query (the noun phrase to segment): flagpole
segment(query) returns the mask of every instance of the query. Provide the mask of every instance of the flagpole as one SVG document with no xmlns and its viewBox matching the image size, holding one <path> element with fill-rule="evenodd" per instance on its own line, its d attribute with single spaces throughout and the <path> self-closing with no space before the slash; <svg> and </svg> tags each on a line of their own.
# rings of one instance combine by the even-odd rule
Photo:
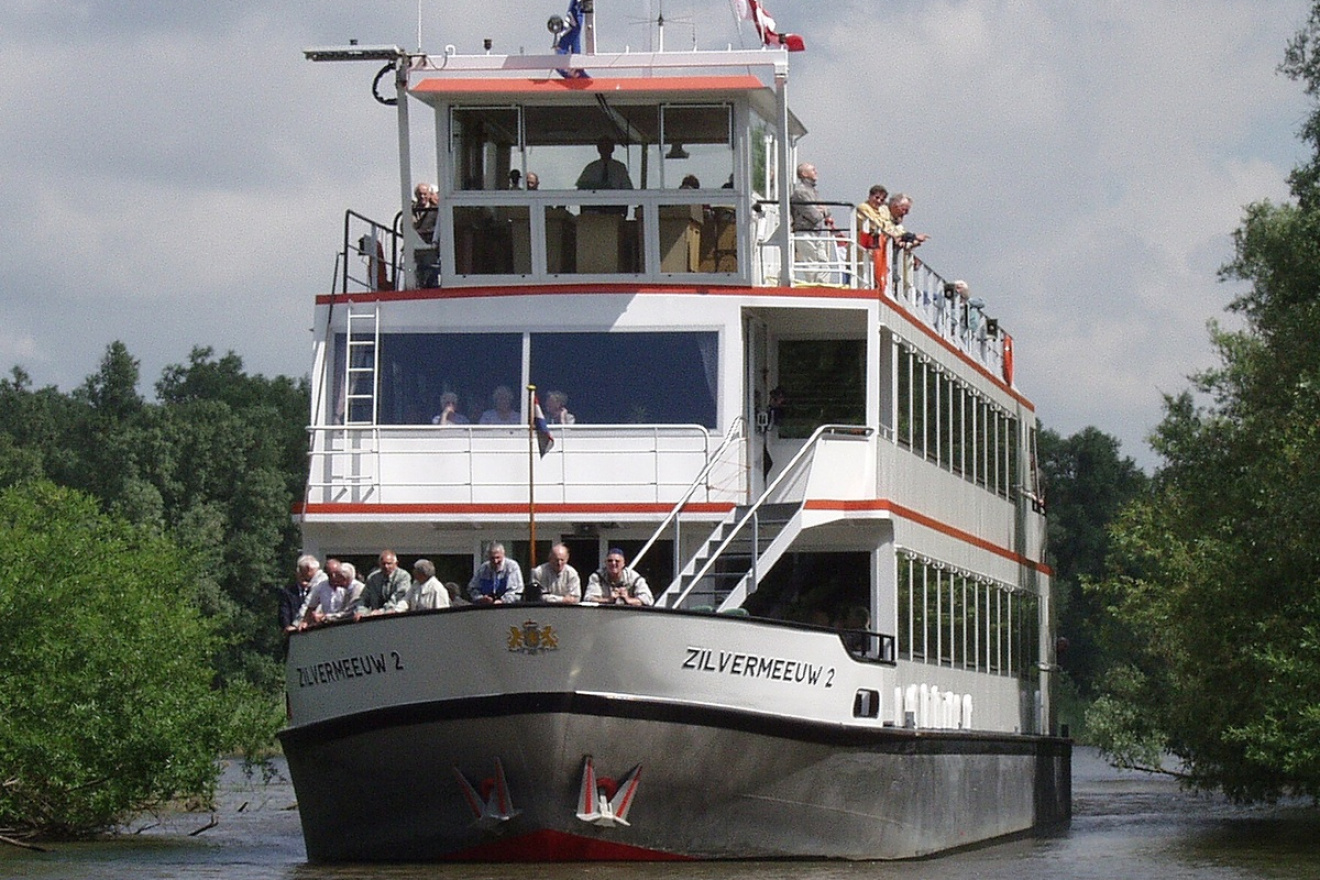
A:
<svg viewBox="0 0 1320 880">
<path fill-rule="evenodd" d="M 535 384 L 528 384 L 527 404 L 529 439 L 529 477 L 528 481 L 529 489 L 529 572 L 537 566 L 535 507 L 534 500 L 535 468 L 536 452 L 537 448 L 536 427 Z"/>
</svg>

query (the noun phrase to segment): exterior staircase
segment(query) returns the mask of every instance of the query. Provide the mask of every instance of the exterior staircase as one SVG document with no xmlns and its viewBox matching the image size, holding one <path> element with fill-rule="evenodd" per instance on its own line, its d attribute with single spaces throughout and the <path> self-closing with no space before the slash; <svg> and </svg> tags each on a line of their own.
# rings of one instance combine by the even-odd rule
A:
<svg viewBox="0 0 1320 880">
<path fill-rule="evenodd" d="M 767 503 L 737 506 L 720 522 L 695 556 L 689 560 L 662 596 L 671 598 L 677 606 L 721 611 L 739 607 L 761 579 L 774 565 L 801 531 L 802 502 L 793 503 Z"/>
<path fill-rule="evenodd" d="M 803 529 L 803 513 L 812 466 L 820 441 L 837 438 L 862 439 L 871 437 L 872 429 L 850 426 L 826 425 L 819 428 L 753 504 L 736 506 L 716 527 L 694 556 L 685 563 L 673 581 L 657 599 L 657 606 L 735 613 L 796 539 Z"/>
</svg>

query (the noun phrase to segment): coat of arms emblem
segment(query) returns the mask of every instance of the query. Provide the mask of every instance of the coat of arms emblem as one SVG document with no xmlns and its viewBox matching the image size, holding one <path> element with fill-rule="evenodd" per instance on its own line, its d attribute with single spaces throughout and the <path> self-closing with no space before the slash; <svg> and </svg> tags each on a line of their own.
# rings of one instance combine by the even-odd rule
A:
<svg viewBox="0 0 1320 880">
<path fill-rule="evenodd" d="M 508 637 L 508 651 L 527 654 L 537 654 L 558 649 L 558 637 L 552 626 L 548 625 L 542 627 L 536 621 L 528 620 L 523 623 L 521 627 L 515 626 L 510 627 Z"/>
</svg>

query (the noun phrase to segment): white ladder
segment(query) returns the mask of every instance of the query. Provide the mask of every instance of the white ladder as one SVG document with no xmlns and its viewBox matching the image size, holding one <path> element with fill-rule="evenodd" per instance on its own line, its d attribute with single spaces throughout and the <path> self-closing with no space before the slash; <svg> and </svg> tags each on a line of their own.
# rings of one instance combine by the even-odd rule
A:
<svg viewBox="0 0 1320 880">
<path fill-rule="evenodd" d="M 355 311 L 350 303 L 347 318 L 347 328 L 344 387 L 345 391 L 345 425 L 373 425 L 377 423 L 377 380 L 379 360 L 379 307 L 374 307 L 368 311 Z"/>
</svg>

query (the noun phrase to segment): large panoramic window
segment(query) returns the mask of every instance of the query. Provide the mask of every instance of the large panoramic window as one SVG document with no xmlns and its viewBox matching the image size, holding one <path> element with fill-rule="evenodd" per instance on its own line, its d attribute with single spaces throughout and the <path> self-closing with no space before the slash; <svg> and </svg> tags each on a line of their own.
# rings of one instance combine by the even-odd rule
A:
<svg viewBox="0 0 1320 880">
<path fill-rule="evenodd" d="M 438 424 L 447 403 L 452 403 L 453 411 L 446 421 L 451 424 L 477 424 L 488 410 L 499 410 L 493 399 L 497 388 L 508 388 L 513 397 L 511 410 L 520 423 L 521 334 L 463 334 L 399 333 L 381 335 L 377 383 L 377 423 L 382 424 Z M 336 387 L 342 387 L 344 338 L 342 334 L 336 340 L 338 367 Z"/>
<path fill-rule="evenodd" d="M 578 424 L 698 424 L 712 429 L 716 424 L 718 333 L 711 332 L 547 333 L 532 335 L 530 376 L 544 394 L 553 390 L 565 393 Z"/>
<path fill-rule="evenodd" d="M 339 423 L 350 408 L 353 423 L 371 424 L 373 407 L 377 424 L 525 424 L 523 333 L 395 333 L 382 335 L 375 379 L 376 396 L 372 401 L 370 350 L 357 351 L 351 375 L 345 368 L 346 347 L 344 334 L 336 336 L 333 381 Z M 717 411 L 718 333 L 710 332 L 563 333 L 531 334 L 529 372 L 543 399 L 553 390 L 564 393 L 577 424 L 697 424 L 714 429 Z M 345 376 L 349 374 L 354 394 L 344 395 Z"/>
</svg>

